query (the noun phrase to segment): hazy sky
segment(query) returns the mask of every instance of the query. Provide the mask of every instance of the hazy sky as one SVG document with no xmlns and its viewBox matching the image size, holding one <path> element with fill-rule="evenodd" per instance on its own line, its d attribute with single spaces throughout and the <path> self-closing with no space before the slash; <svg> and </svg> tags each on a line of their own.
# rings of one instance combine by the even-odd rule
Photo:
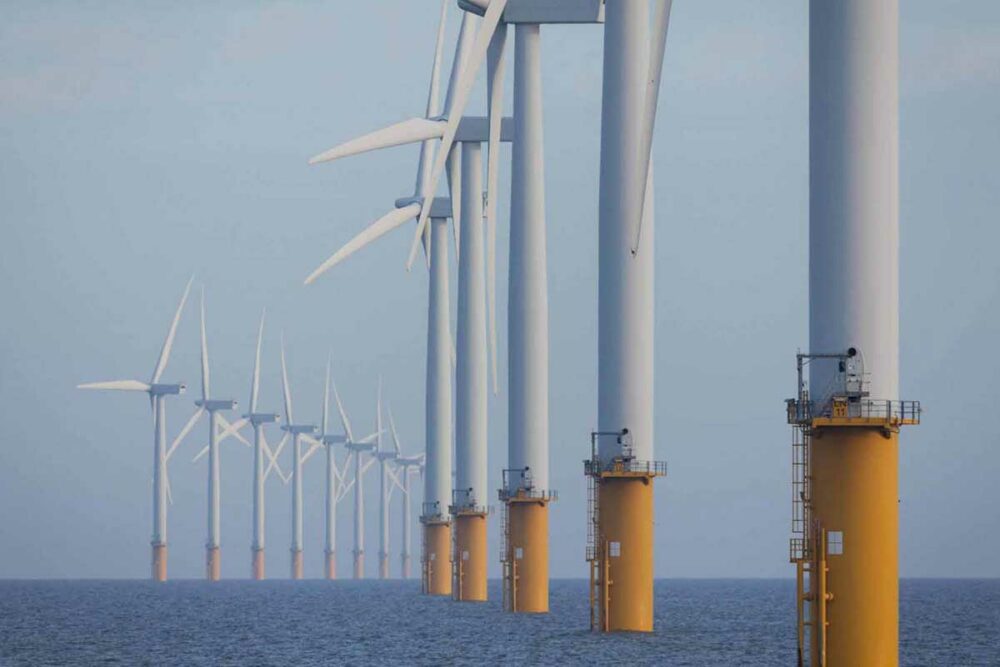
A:
<svg viewBox="0 0 1000 667">
<path fill-rule="evenodd" d="M 343 242 L 412 191 L 417 149 L 403 148 L 310 169 L 307 157 L 355 135 L 423 112 L 437 13 L 435 0 L 330 1 L 285 3 L 4 2 L 0 14 L 0 199 L 3 203 L 0 275 L 0 577 L 147 577 L 152 445 L 148 404 L 142 395 L 78 392 L 79 381 L 149 377 L 173 308 L 190 273 L 206 285 L 214 394 L 247 402 L 256 323 L 262 307 L 268 308 L 262 409 L 279 409 L 278 333 L 285 330 L 297 416 L 318 420 L 326 354 L 333 350 L 335 375 L 357 430 L 373 421 L 376 378 L 380 372 L 407 451 L 422 449 L 427 272 L 403 270 L 412 227 L 406 226 L 305 289 L 301 280 Z M 656 575 L 660 576 L 789 577 L 790 437 L 782 401 L 794 392 L 794 353 L 807 342 L 807 4 L 805 0 L 675 2 L 657 130 L 656 452 L 670 464 L 670 477 L 657 483 Z M 993 0 L 901 1 L 901 395 L 925 404 L 924 425 L 904 431 L 900 451 L 901 572 L 903 576 L 1000 576 L 1000 427 L 994 402 L 1000 391 L 1000 283 L 997 160 L 1000 148 L 1000 4 Z M 552 575 L 585 577 L 585 482 L 581 466 L 596 419 L 597 207 L 602 32 L 598 26 L 543 28 L 551 348 L 551 480 L 561 497 L 552 507 Z M 205 534 L 205 462 L 189 463 L 207 436 L 202 426 L 171 462 L 170 575 L 201 577 Z M 249 575 L 251 453 L 230 440 L 223 459 L 223 576 Z M 165 381 L 186 381 L 192 391 L 167 405 L 171 432 L 176 432 L 193 409 L 198 377 L 196 300 L 187 309 Z M 268 573 L 283 577 L 288 571 L 290 488 L 268 483 Z M 321 575 L 323 472 L 317 456 L 306 470 L 306 575 Z M 506 459 L 506 377 L 490 401 L 490 487 L 497 488 Z M 507 194 L 501 199 L 499 310 L 506 322 Z M 368 572 L 376 571 L 375 474 L 369 474 Z M 349 502 L 340 512 L 341 575 L 349 569 Z M 399 505 L 393 507 L 393 573 L 398 572 Z M 449 52 L 459 19 L 453 8 L 449 28 Z M 498 521 L 492 522 L 490 551 L 496 553 Z"/>
</svg>

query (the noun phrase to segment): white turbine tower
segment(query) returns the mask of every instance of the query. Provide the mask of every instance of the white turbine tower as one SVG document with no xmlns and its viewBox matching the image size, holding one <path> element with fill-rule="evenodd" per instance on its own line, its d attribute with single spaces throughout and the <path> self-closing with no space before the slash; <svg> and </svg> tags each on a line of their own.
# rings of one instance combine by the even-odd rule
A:
<svg viewBox="0 0 1000 667">
<path fill-rule="evenodd" d="M 165 581 L 167 577 L 167 502 L 171 494 L 167 474 L 167 462 L 180 440 L 179 438 L 166 450 L 166 433 L 165 396 L 182 394 L 186 388 L 184 384 L 163 384 L 161 380 L 170 356 L 180 318 L 194 277 L 188 282 L 175 313 L 149 383 L 135 380 L 125 380 L 80 384 L 78 389 L 92 389 L 143 392 L 149 395 L 153 416 L 154 446 L 153 475 L 153 523 L 151 543 L 152 549 L 151 571 L 154 581 Z"/>
<path fill-rule="evenodd" d="M 403 495 L 402 516 L 402 530 L 401 575 L 403 579 L 409 579 L 411 574 L 412 515 L 411 508 L 411 495 L 409 481 L 410 475 L 418 472 L 423 475 L 426 457 L 424 453 L 404 457 L 390 405 L 388 412 L 390 428 L 394 449 L 394 456 L 393 461 L 400 473 L 393 481 L 400 486 Z"/>
<path fill-rule="evenodd" d="M 292 523 L 291 558 L 291 578 L 296 580 L 303 579 L 303 534 L 302 505 L 303 501 L 302 474 L 304 460 L 302 448 L 302 438 L 316 432 L 316 425 L 300 424 L 295 422 L 293 416 L 292 400 L 286 365 L 284 339 L 282 334 L 281 341 L 281 358 L 282 386 L 285 416 L 285 423 L 282 428 L 291 441 L 293 454 L 292 483 Z M 278 446 L 280 450 L 284 443 Z"/>
</svg>

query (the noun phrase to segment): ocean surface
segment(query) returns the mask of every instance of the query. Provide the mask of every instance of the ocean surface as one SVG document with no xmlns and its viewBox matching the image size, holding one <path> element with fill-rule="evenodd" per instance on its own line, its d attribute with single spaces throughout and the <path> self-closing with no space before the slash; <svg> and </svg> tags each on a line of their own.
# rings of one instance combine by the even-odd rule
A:
<svg viewBox="0 0 1000 667">
<path fill-rule="evenodd" d="M 656 582 L 656 631 L 649 635 L 595 635 L 588 631 L 587 583 L 578 579 L 553 581 L 550 615 L 508 615 L 500 610 L 498 582 L 491 582 L 490 603 L 459 603 L 419 595 L 419 582 L 227 581 L 212 585 L 196 581 L 178 581 L 160 585 L 142 581 L 10 581 L 0 581 L 0 665 L 380 665 L 577 664 L 774 666 L 794 664 L 794 582 L 786 580 L 662 580 Z M 947 666 L 1000 665 L 1000 580 L 904 580 L 901 584 L 901 664 L 908 666 Z"/>
</svg>

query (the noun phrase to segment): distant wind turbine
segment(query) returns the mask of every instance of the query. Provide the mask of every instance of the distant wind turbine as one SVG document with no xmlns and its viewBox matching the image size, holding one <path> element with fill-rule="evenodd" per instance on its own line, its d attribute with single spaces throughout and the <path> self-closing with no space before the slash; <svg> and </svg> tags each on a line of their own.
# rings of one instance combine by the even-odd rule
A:
<svg viewBox="0 0 1000 667">
<path fill-rule="evenodd" d="M 165 581 L 167 577 L 167 504 L 170 493 L 169 480 L 167 476 L 167 462 L 181 439 L 175 440 L 167 450 L 166 445 L 166 422 L 164 398 L 170 395 L 179 395 L 187 389 L 183 383 L 165 384 L 160 381 L 168 363 L 181 315 L 193 281 L 193 276 L 188 282 L 175 313 L 151 377 L 148 383 L 135 380 L 125 380 L 91 383 L 78 385 L 78 389 L 88 389 L 144 392 L 149 395 L 153 416 L 154 446 L 153 479 L 153 504 L 152 555 L 151 568 L 153 581 Z"/>
</svg>

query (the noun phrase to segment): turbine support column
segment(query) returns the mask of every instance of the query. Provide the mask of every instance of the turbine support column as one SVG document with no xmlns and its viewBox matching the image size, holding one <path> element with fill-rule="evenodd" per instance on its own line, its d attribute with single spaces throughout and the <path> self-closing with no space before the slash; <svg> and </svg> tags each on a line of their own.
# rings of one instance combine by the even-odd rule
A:
<svg viewBox="0 0 1000 667">
<path fill-rule="evenodd" d="M 450 513 L 455 517 L 453 567 L 453 596 L 456 600 L 483 601 L 487 600 L 487 523 L 488 509 L 485 505 L 487 472 L 487 342 L 485 254 L 482 184 L 482 151 L 480 142 L 462 142 L 462 179 L 461 218 L 463 224 L 460 237 L 456 389 L 456 481 Z"/>
<path fill-rule="evenodd" d="M 793 514 L 790 558 L 797 571 L 799 660 L 803 665 L 899 665 L 899 608 L 898 575 L 899 541 L 899 429 L 920 422 L 920 402 L 899 400 L 899 59 L 898 0 L 841 0 L 837 2 L 810 1 L 810 85 L 809 353 L 797 355 L 798 382 L 795 397 L 786 402 L 787 421 L 793 426 Z"/>
<path fill-rule="evenodd" d="M 219 444 L 217 440 L 217 419 L 215 410 L 209 410 L 209 435 L 208 456 L 209 460 L 208 481 L 208 496 L 209 500 L 208 519 L 208 538 L 206 542 L 206 580 L 211 581 L 217 581 L 221 578 L 220 509 L 221 502 L 220 485 L 220 471 Z"/>
<path fill-rule="evenodd" d="M 587 558 L 591 565 L 592 627 L 598 630 L 651 632 L 653 628 L 653 479 L 666 473 L 666 464 L 654 460 L 653 396 L 654 384 L 654 229 L 652 164 L 640 159 L 650 50 L 648 4 L 646 0 L 618 0 L 605 4 L 604 53 L 599 213 L 599 316 L 598 431 L 592 434 L 591 457 L 585 463 L 590 496 Z M 645 201 L 638 200 L 645 180 Z M 637 237 L 641 215 L 641 234 Z"/>
<path fill-rule="evenodd" d="M 503 485 L 499 493 L 503 516 L 501 524 L 504 607 L 513 612 L 546 613 L 549 609 L 548 505 L 556 496 L 549 488 L 549 391 L 547 267 L 544 173 L 543 107 L 541 69 L 541 27 L 536 24 L 517 24 L 515 30 L 514 109 L 515 128 L 512 158 L 509 291 L 509 370 L 508 467 L 503 474 Z"/>
<path fill-rule="evenodd" d="M 450 315 L 447 218 L 432 218 L 430 244 L 430 278 L 429 283 L 425 418 L 426 454 L 424 499 L 420 519 L 422 527 L 421 571 L 422 591 L 427 595 L 450 596 L 452 592 L 451 532 L 452 526 L 447 510 L 452 495 L 452 433 L 451 336 L 449 322 Z"/>
<path fill-rule="evenodd" d="M 153 524 L 151 568 L 151 576 L 154 581 L 163 582 L 167 580 L 167 525 L 166 516 L 167 508 L 165 443 L 166 439 L 164 398 L 158 395 L 153 395 L 154 427 L 153 505 Z"/>
<path fill-rule="evenodd" d="M 257 580 L 265 579 L 264 550 L 264 461 L 262 435 L 262 426 L 251 416 L 254 432 L 253 467 L 254 465 L 252 502 L 253 508 L 253 532 L 251 549 L 252 553 L 252 579 Z"/>
<path fill-rule="evenodd" d="M 303 578 L 303 565 L 302 544 L 303 529 L 302 506 L 303 500 L 302 477 L 302 451 L 300 434 L 296 432 L 293 436 L 293 455 L 294 461 L 292 499 L 292 513 L 293 517 L 291 555 L 291 579 L 298 580 Z"/>
<path fill-rule="evenodd" d="M 326 444 L 326 509 L 325 560 L 324 575 L 327 580 L 336 580 L 336 515 L 337 497 L 339 493 L 339 488 L 337 483 L 335 454 L 332 444 Z"/>
</svg>

